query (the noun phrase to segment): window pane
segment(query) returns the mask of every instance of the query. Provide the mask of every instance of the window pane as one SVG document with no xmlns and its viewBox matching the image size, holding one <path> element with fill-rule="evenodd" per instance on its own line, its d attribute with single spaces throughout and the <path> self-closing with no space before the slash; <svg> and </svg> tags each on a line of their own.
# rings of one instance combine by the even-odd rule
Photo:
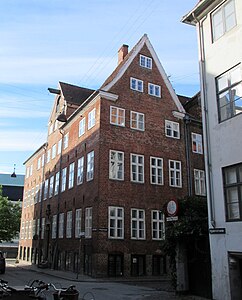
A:
<svg viewBox="0 0 242 300">
<path fill-rule="evenodd" d="M 225 175 L 225 180 L 226 184 L 232 184 L 237 182 L 236 173 L 236 168 L 229 168 L 231 169 L 227 169 Z"/>
</svg>

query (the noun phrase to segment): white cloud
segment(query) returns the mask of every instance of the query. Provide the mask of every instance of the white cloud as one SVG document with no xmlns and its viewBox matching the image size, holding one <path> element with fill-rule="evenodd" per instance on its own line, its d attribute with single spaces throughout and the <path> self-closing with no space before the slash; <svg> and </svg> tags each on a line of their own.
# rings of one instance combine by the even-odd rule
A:
<svg viewBox="0 0 242 300">
<path fill-rule="evenodd" d="M 31 131 L 27 130 L 25 131 L 0 131 L 0 141 L 1 139 L 0 147 L 0 151 L 34 151 L 37 149 L 45 142 L 46 138 L 46 132 L 36 131 Z"/>
<path fill-rule="evenodd" d="M 28 110 L 21 109 L 15 108 L 17 109 L 9 108 L 2 108 L 0 111 L 0 117 L 3 118 L 9 118 L 10 115 L 11 117 L 12 118 L 29 119 L 36 118 L 48 118 L 49 114 L 49 112 L 42 111 Z"/>
</svg>

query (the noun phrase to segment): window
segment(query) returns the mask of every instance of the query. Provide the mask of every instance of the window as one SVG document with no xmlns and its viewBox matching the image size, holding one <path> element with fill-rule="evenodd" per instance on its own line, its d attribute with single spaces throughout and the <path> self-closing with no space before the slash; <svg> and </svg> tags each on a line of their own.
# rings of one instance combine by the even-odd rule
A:
<svg viewBox="0 0 242 300">
<path fill-rule="evenodd" d="M 90 208 L 86 208 L 85 213 L 85 238 L 91 238 L 92 236 L 92 207 L 88 207 Z"/>
<path fill-rule="evenodd" d="M 144 157 L 143 155 L 131 154 L 131 181 L 134 182 L 143 183 L 144 181 Z"/>
<path fill-rule="evenodd" d="M 32 227 L 32 237 L 30 238 L 33 238 L 36 233 L 36 220 L 34 219 L 32 223 L 33 224 Z"/>
<path fill-rule="evenodd" d="M 82 136 L 85 132 L 85 117 L 83 117 L 79 123 L 79 137 Z"/>
<path fill-rule="evenodd" d="M 145 55 L 140 55 L 140 66 L 150 69 L 152 69 L 152 58 L 144 56 Z"/>
<path fill-rule="evenodd" d="M 150 83 L 148 83 L 148 91 L 149 95 L 155 96 L 157 97 L 161 97 L 161 86 Z"/>
<path fill-rule="evenodd" d="M 45 238 L 44 237 L 45 229 L 45 218 L 42 218 L 41 227 L 41 239 Z"/>
<path fill-rule="evenodd" d="M 41 202 L 42 198 L 42 191 L 43 183 L 40 183 L 39 188 L 39 202 Z"/>
<path fill-rule="evenodd" d="M 37 169 L 39 170 L 41 166 L 41 157 L 39 157 L 37 163 Z"/>
<path fill-rule="evenodd" d="M 31 164 L 30 169 L 30 176 L 34 175 L 33 174 L 33 164 Z"/>
<path fill-rule="evenodd" d="M 62 171 L 61 176 L 62 174 L 61 181 L 61 192 L 65 191 L 66 187 L 66 174 L 67 168 L 66 168 L 62 169 Z"/>
<path fill-rule="evenodd" d="M 37 219 L 37 228 L 36 232 L 37 230 L 37 234 L 39 237 L 40 225 L 40 219 Z"/>
<path fill-rule="evenodd" d="M 51 176 L 50 179 L 49 193 L 49 197 L 50 199 L 53 195 L 53 191 L 54 181 L 54 176 Z"/>
<path fill-rule="evenodd" d="M 202 136 L 201 134 L 192 133 L 192 152 L 194 153 L 203 154 Z"/>
<path fill-rule="evenodd" d="M 50 161 L 51 155 L 51 150 L 50 148 L 47 152 L 47 163 L 51 162 Z"/>
<path fill-rule="evenodd" d="M 48 195 L 48 189 L 49 179 L 46 179 L 44 185 L 44 200 L 46 200 Z"/>
<path fill-rule="evenodd" d="M 121 108 L 110 106 L 110 123 L 114 125 L 121 126 L 125 127 L 125 110 Z"/>
<path fill-rule="evenodd" d="M 55 176 L 55 186 L 54 195 L 57 195 L 59 191 L 59 172 L 57 172 Z"/>
<path fill-rule="evenodd" d="M 238 114 L 242 113 L 242 86 L 241 88 L 242 79 L 240 66 L 237 66 L 223 74 L 216 79 L 217 89 L 217 99 L 218 103 L 219 121 L 221 122 L 228 119 L 233 117 Z"/>
<path fill-rule="evenodd" d="M 74 185 L 74 172 L 75 164 L 74 162 L 70 164 L 69 169 L 69 180 L 68 187 L 69 189 L 73 187 Z"/>
<path fill-rule="evenodd" d="M 124 180 L 124 153 L 119 151 L 110 150 L 109 169 L 109 178 L 111 179 L 120 180 Z"/>
<path fill-rule="evenodd" d="M 92 128 L 94 125 L 95 127 L 95 117 L 96 109 L 94 108 L 93 110 L 88 113 L 88 130 Z"/>
<path fill-rule="evenodd" d="M 82 210 L 80 209 L 76 209 L 75 218 L 75 236 L 76 238 L 80 238 L 81 236 L 81 218 Z"/>
<path fill-rule="evenodd" d="M 130 88 L 133 90 L 140 91 L 138 92 L 143 92 L 143 81 L 135 78 L 132 78 L 131 76 L 130 81 Z"/>
<path fill-rule="evenodd" d="M 109 238 L 122 239 L 124 238 L 124 212 L 123 208 L 119 207 L 111 207 L 113 206 L 109 207 L 109 219 L 108 232 L 108 236 Z"/>
<path fill-rule="evenodd" d="M 61 138 L 58 142 L 57 153 L 58 156 L 61 152 L 62 143 L 62 139 Z"/>
<path fill-rule="evenodd" d="M 131 209 L 131 238 L 134 239 L 145 239 L 145 211 L 142 209 Z"/>
<path fill-rule="evenodd" d="M 53 125 L 52 123 L 49 127 L 49 135 L 53 133 Z"/>
<path fill-rule="evenodd" d="M 231 29 L 236 26 L 236 20 L 235 7 L 234 0 L 230 0 L 216 10 L 212 15 L 212 24 L 213 40 L 215 41 L 218 39 Z"/>
<path fill-rule="evenodd" d="M 59 238 L 63 238 L 64 234 L 64 213 L 60 213 L 59 216 L 59 227 L 58 236 Z"/>
<path fill-rule="evenodd" d="M 84 173 L 84 157 L 82 157 L 78 159 L 77 174 L 77 183 L 78 185 L 83 183 Z"/>
<path fill-rule="evenodd" d="M 165 224 L 164 215 L 161 211 L 157 210 L 153 210 L 151 211 L 152 229 L 152 239 L 155 240 L 163 240 L 165 237 Z"/>
<path fill-rule="evenodd" d="M 181 161 L 169 160 L 169 185 L 173 187 L 182 187 L 181 170 Z"/>
<path fill-rule="evenodd" d="M 72 211 L 68 211 L 67 213 L 67 217 L 66 230 L 66 238 L 71 238 L 72 236 Z"/>
<path fill-rule="evenodd" d="M 242 219 L 242 163 L 241 163 L 234 166 L 227 167 L 223 169 L 224 187 L 225 196 L 226 210 L 226 217 L 227 221 L 241 221 Z"/>
<path fill-rule="evenodd" d="M 93 180 L 94 174 L 94 151 L 91 151 L 91 152 L 87 154 L 87 181 L 89 181 Z"/>
<path fill-rule="evenodd" d="M 52 157 L 50 158 L 54 159 L 56 156 L 56 145 L 55 143 L 52 147 Z"/>
<path fill-rule="evenodd" d="M 68 146 L 69 140 L 69 133 L 68 133 L 64 135 L 64 137 L 63 144 L 65 150 Z"/>
<path fill-rule="evenodd" d="M 45 164 L 45 154 L 42 154 L 42 168 Z"/>
<path fill-rule="evenodd" d="M 54 239 L 56 238 L 57 222 L 57 215 L 53 215 L 52 222 L 52 236 L 51 234 L 53 240 Z"/>
<path fill-rule="evenodd" d="M 166 120 L 165 121 L 165 133 L 167 137 L 171 137 L 176 139 L 180 139 L 180 136 L 179 123 Z"/>
<path fill-rule="evenodd" d="M 162 185 L 163 185 L 163 159 L 161 158 L 154 157 L 150 157 L 150 180 L 151 184 Z"/>
<path fill-rule="evenodd" d="M 140 113 L 132 111 L 131 110 L 130 126 L 132 129 L 141 130 L 139 131 L 144 131 L 145 128 L 144 121 L 145 123 L 144 118 L 144 114 L 142 113 Z"/>
<path fill-rule="evenodd" d="M 195 190 L 195 194 L 198 195 L 205 196 L 206 194 L 205 176 L 205 172 L 202 170 L 194 169 L 194 180 Z"/>
<path fill-rule="evenodd" d="M 34 199 L 34 200 L 35 205 L 38 201 L 39 197 L 39 185 L 36 185 Z"/>
</svg>

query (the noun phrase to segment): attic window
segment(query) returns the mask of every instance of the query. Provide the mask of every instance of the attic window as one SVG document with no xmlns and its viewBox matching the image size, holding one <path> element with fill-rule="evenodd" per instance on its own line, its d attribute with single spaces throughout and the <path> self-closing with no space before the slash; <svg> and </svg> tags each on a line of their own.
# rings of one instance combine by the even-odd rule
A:
<svg viewBox="0 0 242 300">
<path fill-rule="evenodd" d="M 140 55 L 140 66 L 145 68 L 152 69 L 152 59 L 149 57 L 143 56 L 145 55 Z"/>
</svg>

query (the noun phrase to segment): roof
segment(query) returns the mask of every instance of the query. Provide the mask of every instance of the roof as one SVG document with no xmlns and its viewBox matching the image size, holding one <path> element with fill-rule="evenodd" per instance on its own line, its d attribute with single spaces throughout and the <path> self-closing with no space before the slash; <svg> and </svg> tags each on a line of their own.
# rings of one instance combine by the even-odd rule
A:
<svg viewBox="0 0 242 300">
<path fill-rule="evenodd" d="M 94 91 L 93 89 L 89 89 L 66 83 L 62 82 L 59 82 L 60 87 L 63 95 L 66 101 L 70 103 L 73 103 L 79 105 L 85 101 Z"/>
<path fill-rule="evenodd" d="M 25 175 L 20 175 L 16 174 L 16 177 L 11 177 L 11 174 L 0 174 L 0 185 L 11 186 L 18 186 L 23 187 L 24 185 L 24 181 Z"/>
<path fill-rule="evenodd" d="M 183 16 L 181 21 L 188 24 L 194 25 L 203 17 L 217 5 L 224 0 L 200 0 L 193 9 L 184 16 Z"/>
<path fill-rule="evenodd" d="M 109 91 L 116 82 L 121 78 L 132 62 L 136 56 L 140 52 L 144 45 L 146 45 L 151 54 L 152 57 L 160 73 L 160 74 L 164 81 L 169 91 L 171 96 L 177 107 L 180 112 L 184 112 L 184 109 L 179 100 L 167 76 L 163 67 L 160 62 L 158 57 L 155 51 L 148 38 L 147 34 L 144 34 L 143 36 L 133 48 L 125 57 L 124 59 L 117 67 L 114 71 L 107 79 L 101 87 L 100 89 L 104 91 Z"/>
</svg>

